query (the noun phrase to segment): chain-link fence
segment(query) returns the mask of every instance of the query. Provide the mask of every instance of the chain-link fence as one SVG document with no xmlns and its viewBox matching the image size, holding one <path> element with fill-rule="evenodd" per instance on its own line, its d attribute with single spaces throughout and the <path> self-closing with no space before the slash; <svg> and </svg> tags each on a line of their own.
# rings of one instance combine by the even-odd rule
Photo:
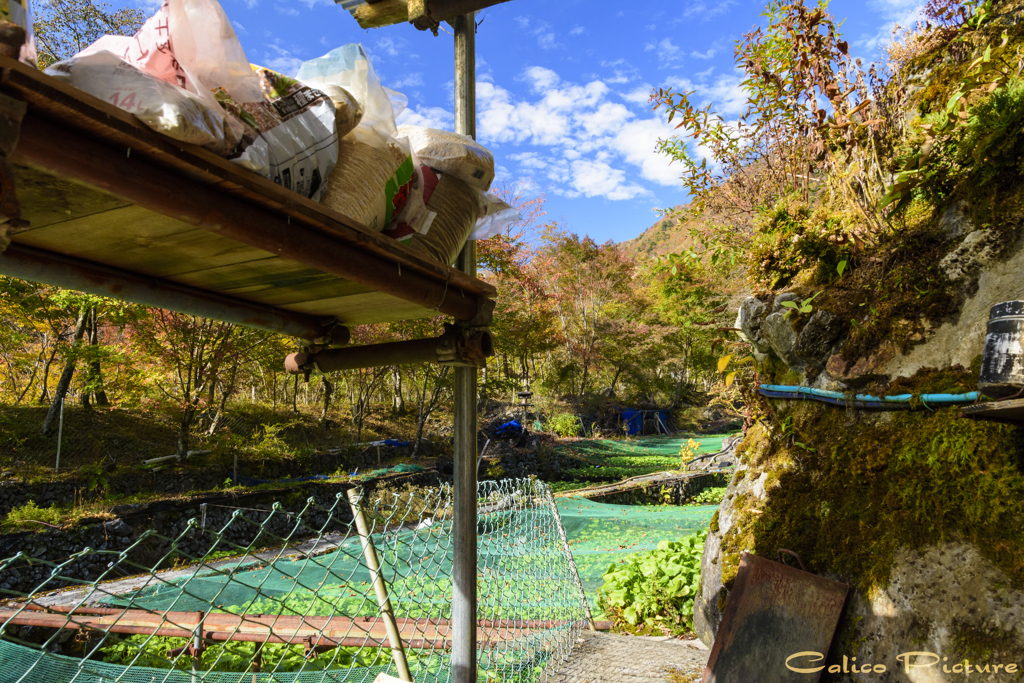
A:
<svg viewBox="0 0 1024 683">
<path fill-rule="evenodd" d="M 415 681 L 449 681 L 452 638 L 452 491 L 451 487 L 388 494 L 380 500 L 361 501 L 356 488 L 323 507 L 311 497 L 300 511 L 290 513 L 277 504 L 269 511 L 239 509 L 219 528 L 193 518 L 176 538 L 147 532 L 123 551 L 85 549 L 60 563 L 35 559 L 26 551 L 0 561 L 0 586 L 30 583 L 32 590 L 0 589 L 8 597 L 0 609 L 0 665 L 5 680 L 29 683 L 186 682 L 234 683 L 372 681 L 381 671 L 400 676 L 407 669 Z M 478 655 L 481 681 L 544 681 L 551 666 L 565 660 L 586 620 L 586 604 L 549 486 L 533 480 L 480 483 L 478 491 Z M 97 581 L 81 581 L 98 564 L 105 568 Z M 158 571 L 172 556 L 187 566 Z"/>
</svg>

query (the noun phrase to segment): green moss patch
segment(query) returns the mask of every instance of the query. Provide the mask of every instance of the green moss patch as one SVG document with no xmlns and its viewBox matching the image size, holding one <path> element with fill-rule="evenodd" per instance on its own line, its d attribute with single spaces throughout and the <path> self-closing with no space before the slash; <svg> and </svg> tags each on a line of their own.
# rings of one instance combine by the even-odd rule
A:
<svg viewBox="0 0 1024 683">
<path fill-rule="evenodd" d="M 886 584 L 897 548 L 919 548 L 960 536 L 977 546 L 981 554 L 1006 573 L 1015 587 L 1024 585 L 1024 498 L 1024 477 L 1019 466 L 1024 435 L 1019 428 L 963 419 L 958 408 L 893 412 L 886 417 L 864 416 L 853 426 L 845 409 L 816 404 L 794 404 L 784 415 L 793 419 L 785 435 L 775 429 L 762 459 L 768 472 L 777 474 L 777 483 L 755 507 L 736 500 L 736 521 L 722 540 L 723 583 L 734 578 L 740 551 L 745 549 L 772 558 L 780 547 L 797 551 L 813 572 L 835 572 L 866 592 Z M 946 377 L 931 376 L 926 386 L 956 388 L 964 377 L 958 369 Z M 765 434 L 750 435 L 763 444 Z"/>
</svg>

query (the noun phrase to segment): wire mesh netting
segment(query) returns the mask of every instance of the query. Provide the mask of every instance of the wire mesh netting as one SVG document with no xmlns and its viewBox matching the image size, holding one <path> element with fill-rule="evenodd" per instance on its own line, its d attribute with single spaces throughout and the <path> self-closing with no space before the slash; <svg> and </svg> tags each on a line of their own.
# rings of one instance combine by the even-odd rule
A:
<svg viewBox="0 0 1024 683">
<path fill-rule="evenodd" d="M 387 494 L 380 500 L 360 501 L 355 488 L 326 508 L 310 498 L 302 511 L 287 512 L 277 503 L 270 512 L 238 509 L 222 528 L 206 528 L 202 520 L 192 519 L 163 558 L 147 555 L 151 531 L 124 551 L 84 550 L 62 563 L 46 563 L 50 576 L 28 594 L 5 590 L 8 598 L 0 610 L 0 667 L 4 680 L 43 683 L 60 681 L 145 683 L 371 681 L 382 671 L 398 676 L 405 661 L 415 681 L 449 681 L 452 638 L 452 489 L 442 488 Z M 533 681 L 545 679 L 549 666 L 564 660 L 586 622 L 583 598 L 549 487 L 535 479 L 480 483 L 478 491 L 478 655 L 481 681 Z M 43 562 L 20 553 L 0 561 L 0 572 Z M 108 567 L 98 581 L 82 582 L 75 574 L 99 562 Z M 173 556 L 187 565 L 174 571 L 154 569 L 167 565 Z M 203 548 L 194 556 L 185 550 Z"/>
<path fill-rule="evenodd" d="M 600 619 L 604 617 L 597 603 L 597 591 L 603 583 L 603 575 L 611 564 L 619 562 L 632 553 L 653 549 L 663 540 L 677 541 L 706 527 L 718 505 L 688 506 L 661 505 L 655 506 L 615 505 L 600 503 L 581 498 L 559 498 L 557 505 L 578 572 L 595 618 Z"/>
</svg>

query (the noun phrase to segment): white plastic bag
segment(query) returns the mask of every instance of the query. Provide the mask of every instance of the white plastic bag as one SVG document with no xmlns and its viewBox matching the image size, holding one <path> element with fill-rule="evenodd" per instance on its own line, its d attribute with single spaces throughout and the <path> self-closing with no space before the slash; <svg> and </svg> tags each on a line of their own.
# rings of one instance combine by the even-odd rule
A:
<svg viewBox="0 0 1024 683">
<path fill-rule="evenodd" d="M 209 102 L 198 95 L 144 72 L 109 51 L 89 51 L 73 58 L 52 65 L 44 72 L 55 78 L 96 96 L 134 115 L 152 128 L 177 140 L 201 146 L 226 156 L 238 144 L 239 138 L 220 106 L 211 97 Z"/>
<path fill-rule="evenodd" d="M 438 171 L 456 177 L 475 189 L 485 192 L 489 189 L 494 177 L 494 161 L 492 153 L 470 137 L 451 132 L 409 125 L 399 126 L 397 135 L 409 138 L 411 150 L 416 153 L 422 162 Z"/>
<path fill-rule="evenodd" d="M 226 120 L 233 134 L 228 141 L 235 143 L 224 153 L 233 161 L 305 196 L 320 200 L 325 182 L 337 158 L 337 141 L 334 105 L 324 94 L 309 86 L 271 71 L 251 67 L 230 22 L 217 0 L 165 0 L 162 5 L 133 38 L 105 36 L 75 57 L 107 50 L 149 74 L 198 96 L 213 110 L 227 112 Z"/>
<path fill-rule="evenodd" d="M 482 215 L 477 221 L 476 226 L 469 239 L 474 240 L 488 239 L 499 234 L 513 223 L 522 220 L 522 216 L 518 210 L 512 207 L 499 197 L 491 193 L 481 194 L 480 198 Z"/>
</svg>

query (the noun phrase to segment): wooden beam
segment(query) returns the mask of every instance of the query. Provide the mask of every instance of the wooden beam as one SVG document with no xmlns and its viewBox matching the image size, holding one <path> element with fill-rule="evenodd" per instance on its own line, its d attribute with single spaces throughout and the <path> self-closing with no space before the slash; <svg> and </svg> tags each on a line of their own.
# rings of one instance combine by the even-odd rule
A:
<svg viewBox="0 0 1024 683">
<path fill-rule="evenodd" d="M 451 22 L 457 16 L 481 10 L 509 0 L 378 0 L 378 1 L 358 6 L 350 11 L 362 28 L 366 29 L 383 27 L 410 21 L 410 16 L 415 18 L 417 14 L 422 14 L 422 10 L 414 10 L 410 13 L 410 6 L 417 7 L 426 6 L 427 12 L 435 22 L 447 21 Z M 416 26 L 424 31 L 428 25 Z"/>
<path fill-rule="evenodd" d="M 408 8 L 406 0 L 381 0 L 381 1 L 359 6 L 352 10 L 352 14 L 362 28 L 366 29 L 383 27 L 408 22 Z"/>
</svg>

